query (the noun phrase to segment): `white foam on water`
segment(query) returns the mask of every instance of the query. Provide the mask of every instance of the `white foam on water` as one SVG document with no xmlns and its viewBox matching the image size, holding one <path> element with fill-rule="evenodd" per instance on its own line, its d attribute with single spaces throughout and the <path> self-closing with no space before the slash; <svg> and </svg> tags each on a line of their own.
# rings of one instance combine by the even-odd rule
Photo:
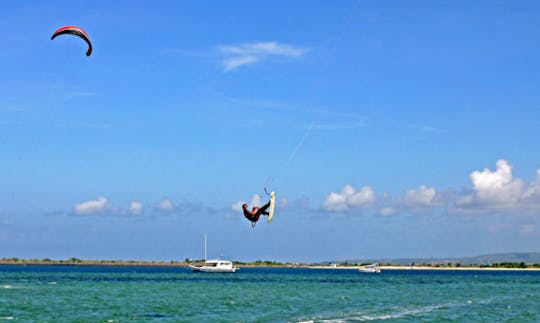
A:
<svg viewBox="0 0 540 323">
<path fill-rule="evenodd" d="M 9 285 L 2 285 L 1 288 L 6 289 L 10 289 L 15 288 L 13 286 Z"/>
<path fill-rule="evenodd" d="M 13 316 L 10 316 L 6 317 L 0 317 L 0 320 L 14 320 L 14 317 Z"/>
<path fill-rule="evenodd" d="M 362 321 L 383 320 L 401 318 L 406 316 L 422 314 L 431 312 L 437 309 L 445 306 L 427 306 L 425 307 L 417 308 L 400 310 L 393 313 L 382 314 L 368 315 L 362 315 L 358 317 L 351 319 L 356 319 Z"/>
<path fill-rule="evenodd" d="M 444 303 L 446 304 L 433 305 L 416 308 L 410 308 L 398 309 L 392 312 L 388 313 L 368 313 L 364 312 L 344 314 L 343 317 L 339 317 L 317 318 L 310 320 L 302 321 L 298 321 L 298 323 L 312 323 L 316 322 L 327 323 L 344 323 L 352 321 L 364 321 L 385 320 L 402 318 L 408 316 L 425 314 L 439 309 L 455 306 L 459 306 L 461 304 L 454 304 Z"/>
</svg>

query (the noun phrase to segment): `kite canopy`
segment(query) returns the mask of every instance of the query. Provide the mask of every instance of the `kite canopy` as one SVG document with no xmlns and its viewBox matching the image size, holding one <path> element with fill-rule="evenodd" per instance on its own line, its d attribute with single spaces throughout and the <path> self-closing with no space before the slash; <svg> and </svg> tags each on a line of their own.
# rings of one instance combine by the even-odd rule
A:
<svg viewBox="0 0 540 323">
<path fill-rule="evenodd" d="M 74 26 L 64 26 L 55 31 L 51 37 L 51 41 L 55 38 L 60 35 L 67 34 L 71 34 L 79 37 L 85 40 L 88 45 L 88 49 L 86 53 L 86 56 L 90 56 L 92 52 L 92 45 L 90 41 L 90 39 L 87 33 L 82 29 L 78 27 Z"/>
</svg>

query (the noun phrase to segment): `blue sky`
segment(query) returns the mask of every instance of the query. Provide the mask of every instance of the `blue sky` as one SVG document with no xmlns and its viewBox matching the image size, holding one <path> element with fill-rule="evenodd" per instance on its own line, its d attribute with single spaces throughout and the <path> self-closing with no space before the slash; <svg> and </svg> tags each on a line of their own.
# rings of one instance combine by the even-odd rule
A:
<svg viewBox="0 0 540 323">
<path fill-rule="evenodd" d="M 538 145 L 540 122 L 540 44 L 540 4 L 533 1 L 454 1 L 450 2 L 304 1 L 273 3 L 234 1 L 220 3 L 199 1 L 105 2 L 29 2 L 3 4 L 0 19 L 7 27 L 0 30 L 0 257 L 169 260 L 202 257 L 202 235 L 209 235 L 209 255 L 244 260 L 312 261 L 382 257 L 442 257 L 513 251 L 540 251 L 540 152 Z M 238 209 L 239 202 L 265 203 L 264 186 L 276 191 L 279 200 L 274 223 L 261 222 L 253 230 Z M 62 36 L 50 41 L 51 34 L 63 25 L 77 25 L 88 32 L 95 48 L 91 57 L 85 57 L 86 44 L 76 37 Z"/>
</svg>

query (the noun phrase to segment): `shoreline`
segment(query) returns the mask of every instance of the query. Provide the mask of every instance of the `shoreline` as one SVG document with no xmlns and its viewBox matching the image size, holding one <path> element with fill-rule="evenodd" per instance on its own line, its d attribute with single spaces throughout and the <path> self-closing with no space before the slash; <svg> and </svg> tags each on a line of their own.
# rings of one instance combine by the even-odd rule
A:
<svg viewBox="0 0 540 323">
<path fill-rule="evenodd" d="M 48 261 L 42 260 L 26 260 L 20 259 L 15 261 L 11 260 L 1 259 L 0 265 L 27 266 L 27 265 L 44 266 L 121 266 L 148 267 L 186 267 L 190 265 L 202 265 L 202 261 L 185 262 L 181 261 L 133 261 L 111 260 L 79 260 L 75 261 L 65 260 L 52 260 Z M 477 265 L 455 267 L 443 266 L 410 266 L 388 265 L 382 265 L 378 267 L 382 270 L 423 270 L 446 271 L 450 270 L 463 271 L 540 271 L 540 267 L 528 267 L 522 268 L 481 266 Z M 342 266 L 314 265 L 304 264 L 284 264 L 278 263 L 274 264 L 268 263 L 237 263 L 236 266 L 240 268 L 290 268 L 313 269 L 344 270 L 357 270 L 364 267 L 360 265 Z"/>
<path fill-rule="evenodd" d="M 395 270 L 406 270 L 410 271 L 421 270 L 446 271 L 452 270 L 457 271 L 540 271 L 539 267 L 516 268 L 494 267 L 468 266 L 456 267 L 445 267 L 441 266 L 437 267 L 425 266 L 402 266 L 392 265 L 390 266 L 379 266 L 381 271 L 388 270 L 390 271 Z M 296 268 L 318 269 L 351 270 L 357 270 L 365 266 L 339 266 L 335 267 L 331 266 L 296 266 Z"/>
<path fill-rule="evenodd" d="M 536 267 L 518 268 L 493 267 L 468 266 L 462 267 L 441 267 L 419 266 L 413 266 L 415 267 L 407 266 L 380 266 L 381 270 L 441 270 L 448 270 L 465 271 L 469 270 L 494 271 L 540 271 L 540 268 Z"/>
</svg>

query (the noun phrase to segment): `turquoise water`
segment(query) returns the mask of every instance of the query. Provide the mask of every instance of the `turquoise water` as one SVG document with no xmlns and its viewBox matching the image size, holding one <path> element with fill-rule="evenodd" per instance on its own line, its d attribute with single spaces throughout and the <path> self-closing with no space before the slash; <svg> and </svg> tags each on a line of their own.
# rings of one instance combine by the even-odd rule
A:
<svg viewBox="0 0 540 323">
<path fill-rule="evenodd" d="M 122 322 L 133 321 L 196 322 L 334 322 L 385 321 L 398 322 L 437 321 L 495 321 L 540 322 L 540 272 L 435 271 L 406 270 L 384 271 L 379 275 L 363 274 L 353 270 L 339 270 L 244 268 L 233 274 L 192 273 L 183 268 L 156 267 L 58 266 L 0 266 L 0 320 L 54 322 Z"/>
</svg>

